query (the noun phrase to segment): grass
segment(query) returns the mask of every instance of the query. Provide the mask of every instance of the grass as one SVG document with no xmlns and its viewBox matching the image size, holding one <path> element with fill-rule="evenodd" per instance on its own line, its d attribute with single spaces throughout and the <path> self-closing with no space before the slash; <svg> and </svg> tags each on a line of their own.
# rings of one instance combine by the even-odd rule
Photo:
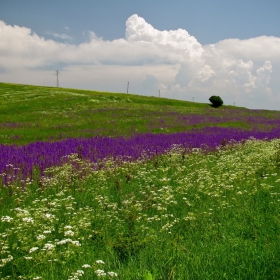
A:
<svg viewBox="0 0 280 280">
<path fill-rule="evenodd" d="M 148 97 L 126 94 L 109 93 L 71 89 L 43 87 L 0 83 L 0 144 L 25 144 L 37 141 L 53 141 L 68 138 L 102 136 L 124 136 L 128 137 L 140 133 L 171 133 L 184 131 L 207 126 L 213 126 L 240 127 L 246 129 L 270 129 L 280 122 L 280 111 L 256 110 L 249 110 L 244 108 L 229 106 L 224 106 L 220 108 L 213 108 L 208 104 L 190 102 L 153 97 Z"/>
<path fill-rule="evenodd" d="M 188 150 L 177 144 L 166 153 L 132 161 L 106 159 L 93 163 L 76 154 L 68 155 L 68 162 L 61 166 L 53 166 L 45 170 L 45 176 L 38 176 L 27 182 L 24 192 L 20 181 L 16 181 L 6 186 L 0 185 L 0 279 L 44 279 L 49 280 L 72 279 L 141 279 L 145 280 L 226 279 L 280 279 L 280 140 L 260 141 L 252 139 L 238 143 L 232 142 L 209 153 L 201 149 Z M 254 111 L 241 108 L 223 107 L 216 110 L 205 104 L 119 94 L 90 92 L 71 89 L 62 89 L 6 84 L 0 84 L 1 98 L 1 142 L 7 144 L 25 144 L 37 140 L 48 141 L 62 138 L 101 135 L 117 136 L 122 135 L 129 136 L 139 132 L 164 132 L 169 133 L 205 126 L 233 126 L 268 131 L 279 124 L 279 111 Z"/>
<path fill-rule="evenodd" d="M 214 153 L 205 154 L 201 149 L 185 155 L 178 145 L 168 153 L 147 161 L 137 162 L 124 162 L 118 167 L 114 162 L 108 161 L 105 168 L 91 172 L 87 164 L 74 155 L 70 158 L 72 163 L 48 169 L 52 176 L 30 184 L 25 192 L 15 186 L 1 190 L 1 216 L 0 237 L 2 265 L 1 279 L 42 279 L 80 279 L 70 277 L 79 270 L 83 270 L 82 279 L 97 279 L 97 269 L 117 273 L 120 279 L 279 279 L 280 251 L 279 247 L 280 235 L 280 190 L 279 186 L 280 174 L 276 154 L 279 150 L 280 140 L 266 141 L 250 141 L 221 149 Z M 97 264 L 96 260 L 101 260 L 106 264 Z M 72 168 L 78 164 L 80 168 Z M 9 196 L 12 188 L 13 195 Z"/>
</svg>

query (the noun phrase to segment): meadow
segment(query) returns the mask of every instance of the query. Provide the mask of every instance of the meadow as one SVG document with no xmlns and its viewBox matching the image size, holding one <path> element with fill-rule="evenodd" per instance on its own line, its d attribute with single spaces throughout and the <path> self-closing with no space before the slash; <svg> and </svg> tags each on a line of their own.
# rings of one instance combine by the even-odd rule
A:
<svg viewBox="0 0 280 280">
<path fill-rule="evenodd" d="M 207 104 L 132 95 L 8 84 L 0 84 L 0 219 L 0 279 L 147 279 L 280 279 L 280 270 L 280 115 L 279 111 L 255 110 L 230 106 L 213 108 Z"/>
<path fill-rule="evenodd" d="M 265 110 L 249 110 L 245 108 L 230 106 L 224 106 L 220 108 L 213 108 L 207 104 L 128 94 L 119 94 L 72 89 L 40 87 L 36 86 L 7 84 L 0 83 L 0 144 L 17 144 L 21 145 L 39 141 L 56 141 L 69 138 L 86 138 L 98 136 L 104 136 L 115 137 L 119 136 L 128 137 L 142 133 L 163 133 L 167 134 L 181 132 L 208 127 L 224 127 L 241 128 L 245 130 L 254 130 L 269 131 L 273 128 L 278 127 L 280 122 L 280 112 Z"/>
</svg>

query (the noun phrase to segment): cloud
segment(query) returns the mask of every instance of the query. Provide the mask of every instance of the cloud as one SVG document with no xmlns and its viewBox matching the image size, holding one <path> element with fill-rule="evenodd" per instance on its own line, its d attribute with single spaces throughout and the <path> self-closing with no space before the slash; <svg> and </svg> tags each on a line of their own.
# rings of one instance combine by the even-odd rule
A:
<svg viewBox="0 0 280 280">
<path fill-rule="evenodd" d="M 72 39 L 72 37 L 65 34 L 60 34 L 52 32 L 46 32 L 46 34 L 50 35 L 56 38 L 65 39 L 63 40 L 68 40 Z"/>
<path fill-rule="evenodd" d="M 236 39 L 227 39 L 216 43 L 215 46 L 216 49 L 221 55 L 225 55 L 232 58 L 239 58 L 247 60 L 261 61 L 266 60 L 272 60 L 278 63 L 280 62 L 280 38 L 271 36 L 259 36 L 261 37 L 252 38 L 244 40 Z"/>
<path fill-rule="evenodd" d="M 159 90 L 160 90 L 160 85 L 158 80 L 155 76 L 148 74 L 147 74 L 144 81 L 142 85 L 143 89 L 142 90 L 142 94 L 149 95 L 157 95 Z"/>
<path fill-rule="evenodd" d="M 36 33 L 32 33 L 31 29 L 23 27 L 6 25 L 3 21 L 0 21 L 0 66 L 8 70 L 9 69 L 34 67 L 38 67 L 48 65 L 54 62 L 61 60 L 64 52 L 69 52 L 69 48 L 67 45 L 56 42 L 52 40 L 46 40 L 42 37 L 39 37 Z"/>
<path fill-rule="evenodd" d="M 262 67 L 260 67 L 257 71 L 257 82 L 256 80 L 257 85 L 259 85 L 263 87 L 265 86 L 265 87 L 269 85 L 271 76 L 270 77 L 270 73 L 272 73 L 272 65 L 270 61 L 266 61 Z"/>
<path fill-rule="evenodd" d="M 204 83 L 205 82 L 209 80 L 209 79 L 215 75 L 216 75 L 215 71 L 211 69 L 212 68 L 208 65 L 206 65 L 198 72 L 197 77 L 200 81 Z"/>
<path fill-rule="evenodd" d="M 127 19 L 125 38 L 107 41 L 99 37 L 92 31 L 87 33 L 88 40 L 82 44 L 76 45 L 49 40 L 39 36 L 27 27 L 11 26 L 0 20 L 0 77 L 2 81 L 24 82 L 21 77 L 29 77 L 28 73 L 34 77 L 34 85 L 38 80 L 42 84 L 48 84 L 49 80 L 45 78 L 47 69 L 61 69 L 61 80 L 64 76 L 64 86 L 94 88 L 98 90 L 125 91 L 127 81 L 130 80 L 130 92 L 145 94 L 157 95 L 159 88 L 162 96 L 190 100 L 194 95 L 196 101 L 207 102 L 210 95 L 219 95 L 224 99 L 225 104 L 233 102 L 248 107 L 260 106 L 276 107 L 275 101 L 280 99 L 280 83 L 278 77 L 280 73 L 280 38 L 263 36 L 246 40 L 234 39 L 228 39 L 209 45 L 202 45 L 184 29 L 165 31 L 156 30 L 153 26 L 137 15 L 133 15 Z M 56 38 L 67 40 L 72 38 L 66 34 L 48 33 Z M 32 84 L 32 78 L 27 79 Z M 267 100 L 261 103 L 257 100 Z"/>
<path fill-rule="evenodd" d="M 168 31 L 160 31 L 154 28 L 142 18 L 137 15 L 133 15 L 129 17 L 126 23 L 126 38 L 128 42 L 140 43 L 148 45 L 152 45 L 158 48 L 166 53 L 170 52 L 178 57 L 179 60 L 187 60 L 192 61 L 200 59 L 204 51 L 200 43 L 192 36 L 185 30 L 181 29 Z"/>
</svg>

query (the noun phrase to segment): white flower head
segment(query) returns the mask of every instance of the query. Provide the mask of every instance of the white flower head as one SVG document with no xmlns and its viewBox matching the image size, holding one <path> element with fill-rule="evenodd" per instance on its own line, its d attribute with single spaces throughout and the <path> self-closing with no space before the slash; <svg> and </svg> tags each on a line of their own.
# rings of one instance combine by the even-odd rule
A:
<svg viewBox="0 0 280 280">
<path fill-rule="evenodd" d="M 24 217 L 23 219 L 22 217 L 22 221 L 26 222 L 27 223 L 34 223 L 34 220 L 32 218 L 28 217 Z"/>
<path fill-rule="evenodd" d="M 66 230 L 71 230 L 73 227 L 69 225 L 68 225 L 63 228 Z"/>
<path fill-rule="evenodd" d="M 72 241 L 71 243 L 76 246 L 80 246 L 82 245 L 78 242 L 80 241 Z"/>
<path fill-rule="evenodd" d="M 1 216 L 1 221 L 4 222 L 10 222 L 14 219 L 8 216 L 3 216 L 2 218 Z"/>
<path fill-rule="evenodd" d="M 49 250 L 51 250 L 55 248 L 55 245 L 54 245 L 50 243 L 47 243 L 44 245 L 44 249 Z"/>
<path fill-rule="evenodd" d="M 105 274 L 104 270 L 101 270 L 99 269 L 95 271 L 95 273 L 98 277 L 102 276 L 106 276 L 106 272 Z"/>
<path fill-rule="evenodd" d="M 48 213 L 47 214 L 46 212 L 45 217 L 49 219 L 54 219 L 55 217 L 56 216 Z"/>
<path fill-rule="evenodd" d="M 75 233 L 73 231 L 69 230 L 65 232 L 64 235 L 67 236 L 74 236 Z"/>
<path fill-rule="evenodd" d="M 100 260 L 97 260 L 96 263 L 99 264 L 105 264 L 104 261 Z"/>
<path fill-rule="evenodd" d="M 42 240 L 46 238 L 46 236 L 41 234 L 37 236 L 37 240 Z"/>
<path fill-rule="evenodd" d="M 30 249 L 29 252 L 30 253 L 31 253 L 39 249 L 38 247 L 34 247 Z"/>
<path fill-rule="evenodd" d="M 78 271 L 74 274 L 77 276 L 78 276 L 78 277 L 83 275 L 84 273 L 84 271 L 82 270 L 76 270 Z"/>
<path fill-rule="evenodd" d="M 112 277 L 118 277 L 117 273 L 113 272 L 107 272 L 108 275 Z"/>
</svg>

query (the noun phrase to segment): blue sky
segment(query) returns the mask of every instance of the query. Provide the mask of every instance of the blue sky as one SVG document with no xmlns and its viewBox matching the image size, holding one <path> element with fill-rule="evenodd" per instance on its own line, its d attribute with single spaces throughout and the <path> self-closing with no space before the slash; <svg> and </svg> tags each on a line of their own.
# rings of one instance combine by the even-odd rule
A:
<svg viewBox="0 0 280 280">
<path fill-rule="evenodd" d="M 57 68 L 60 72 L 60 83 L 62 87 L 83 88 L 119 92 L 125 92 L 128 79 L 131 93 L 147 95 L 157 95 L 159 89 L 163 97 L 206 102 L 211 95 L 220 95 L 226 104 L 235 104 L 249 108 L 280 109 L 280 103 L 280 18 L 280 0 L 241 0 L 160 1 L 104 0 L 100 1 L 80 0 L 55 1 L 21 0 L 0 0 L 0 81 L 55 86 L 56 82 L 54 73 Z"/>
</svg>

